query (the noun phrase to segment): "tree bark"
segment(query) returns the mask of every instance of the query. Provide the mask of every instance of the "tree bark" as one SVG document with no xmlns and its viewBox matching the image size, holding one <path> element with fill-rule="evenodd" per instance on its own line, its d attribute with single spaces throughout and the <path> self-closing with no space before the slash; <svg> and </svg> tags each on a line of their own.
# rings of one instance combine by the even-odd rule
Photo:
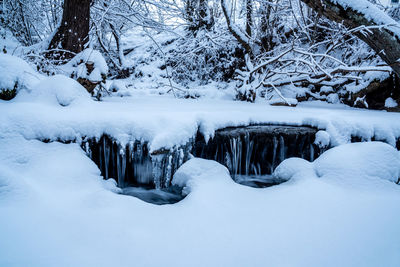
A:
<svg viewBox="0 0 400 267">
<path fill-rule="evenodd" d="M 400 41 L 398 35 L 388 27 L 383 27 L 381 28 L 373 28 L 369 29 L 363 33 L 359 32 L 354 33 L 356 36 L 367 44 L 391 67 L 398 77 L 400 77 L 400 62 L 398 61 L 400 57 Z M 324 16 L 333 21 L 341 23 L 350 29 L 356 28 L 362 26 L 385 26 L 369 18 L 359 10 L 355 10 L 348 6 L 342 5 L 335 0 L 301 0 L 319 14 Z M 366 0 L 357 0 L 360 1 L 368 1 Z M 382 12 L 385 17 L 387 15 Z"/>
<path fill-rule="evenodd" d="M 252 36 L 252 32 L 253 22 L 252 17 L 253 19 L 253 14 L 252 9 L 253 11 L 253 5 L 252 0 L 246 0 L 246 34 L 250 37 Z"/>
<path fill-rule="evenodd" d="M 91 0 L 65 0 L 64 4 L 62 21 L 49 45 L 49 50 L 54 50 L 50 52 L 50 56 L 64 59 L 73 57 L 77 53 L 81 52 L 85 48 L 85 44 L 89 41 L 89 30 L 90 10 Z M 69 54 L 67 51 L 73 52 Z"/>
</svg>

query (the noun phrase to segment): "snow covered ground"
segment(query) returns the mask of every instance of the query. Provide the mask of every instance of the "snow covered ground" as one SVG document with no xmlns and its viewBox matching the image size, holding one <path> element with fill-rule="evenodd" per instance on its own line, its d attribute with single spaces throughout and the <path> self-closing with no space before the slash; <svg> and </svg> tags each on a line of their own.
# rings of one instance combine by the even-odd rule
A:
<svg viewBox="0 0 400 267">
<path fill-rule="evenodd" d="M 60 76 L 46 78 L 34 75 L 33 79 L 27 79 L 16 98 L 10 101 L 0 101 L 0 266 L 347 266 L 400 266 L 400 187 L 394 183 L 400 175 L 400 154 L 393 147 L 400 136 L 400 114 L 356 109 L 314 102 L 301 104 L 297 108 L 268 106 L 264 101 L 253 104 L 223 99 L 176 99 L 169 95 L 159 95 L 151 90 L 130 90 L 131 97 L 110 97 L 101 102 L 93 101 L 80 85 L 68 78 Z M 286 160 L 275 172 L 276 177 L 290 181 L 280 185 L 262 189 L 252 188 L 233 183 L 226 168 L 213 161 L 193 159 L 182 166 L 172 181 L 185 186 L 186 198 L 176 204 L 160 206 L 147 203 L 130 196 L 121 195 L 112 180 L 104 181 L 97 166 L 88 158 L 78 144 L 45 143 L 38 140 L 79 140 L 85 136 L 98 137 L 106 133 L 116 138 L 122 143 L 135 139 L 149 140 L 152 150 L 184 144 L 194 136 L 199 128 L 207 137 L 222 127 L 266 123 L 314 126 L 326 131 L 320 137 L 322 143 L 331 142 L 336 148 L 330 150 L 312 163 L 297 159 Z M 366 140 L 373 138 L 386 141 L 389 145 L 378 142 L 362 144 L 348 144 L 352 136 L 358 136 Z M 31 75 L 25 71 L 19 76 Z"/>
<path fill-rule="evenodd" d="M 381 143 L 360 144 L 343 146 L 318 160 L 310 168 L 309 163 L 285 163 L 277 175 L 288 175 L 292 169 L 297 175 L 286 183 L 265 189 L 257 189 L 235 184 L 230 177 L 226 168 L 213 161 L 194 159 L 183 165 L 176 175 L 176 182 L 187 185 L 188 196 L 177 204 L 160 206 L 149 204 L 133 197 L 116 194 L 112 183 L 101 179 L 98 169 L 86 156 L 77 144 L 44 143 L 19 137 L 0 139 L 0 266 L 399 266 L 400 262 L 400 187 L 389 180 L 400 173 L 398 152 L 389 146 Z M 355 152 L 336 168 L 327 169 L 327 164 L 348 155 L 350 151 Z M 375 171 L 371 172 L 369 156 L 374 163 Z M 358 170 L 356 179 L 354 170 Z"/>
<path fill-rule="evenodd" d="M 22 95 L 9 102 L 0 101 L 0 137 L 21 135 L 28 139 L 73 140 L 86 136 L 99 137 L 104 133 L 111 135 L 123 143 L 133 139 L 142 139 L 150 142 L 152 149 L 167 148 L 186 143 L 193 137 L 198 129 L 207 136 L 211 136 L 215 130 L 229 126 L 270 123 L 296 125 L 309 125 L 324 129 L 331 135 L 333 145 L 348 143 L 352 135 L 361 137 L 368 140 L 374 137 L 379 140 L 384 140 L 393 145 L 400 136 L 400 114 L 377 111 L 362 110 L 347 108 L 343 106 L 313 103 L 300 104 L 297 108 L 270 106 L 262 102 L 254 104 L 221 99 L 201 99 L 197 100 L 175 99 L 171 96 L 163 96 L 151 95 L 140 91 L 131 97 L 123 98 L 108 98 L 104 102 L 82 101 L 64 107 L 58 104 L 56 99 L 69 103 L 74 98 L 67 95 L 57 96 L 50 96 L 45 91 L 42 98 Z"/>
</svg>

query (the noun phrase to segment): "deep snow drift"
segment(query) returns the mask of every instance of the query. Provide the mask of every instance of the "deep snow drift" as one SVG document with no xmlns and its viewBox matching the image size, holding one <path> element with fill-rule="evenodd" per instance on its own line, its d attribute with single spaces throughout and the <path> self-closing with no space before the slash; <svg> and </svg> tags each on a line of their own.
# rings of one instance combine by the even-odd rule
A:
<svg viewBox="0 0 400 267">
<path fill-rule="evenodd" d="M 216 162 L 199 159 L 192 159 L 182 166 L 174 178 L 177 183 L 187 186 L 187 197 L 177 204 L 161 206 L 145 203 L 133 197 L 116 194 L 113 180 L 104 181 L 99 175 L 99 171 L 77 144 L 44 143 L 17 137 L 10 139 L 0 139 L 0 262 L 0 266 L 399 266 L 400 262 L 400 205 L 400 187 L 392 182 L 391 175 L 398 174 L 400 165 L 390 165 L 387 160 L 399 160 L 398 152 L 389 146 L 381 143 L 354 144 L 326 152 L 309 170 L 280 185 L 264 189 L 255 189 L 233 183 L 226 168 Z M 340 173 L 349 173 L 346 164 L 337 164 L 351 151 L 357 150 L 370 155 L 375 153 L 374 166 L 368 158 L 353 159 L 354 167 L 361 170 L 356 180 L 350 174 L 345 185 L 337 175 L 325 177 L 330 171 L 327 164 Z M 367 171 L 372 168 L 388 170 L 382 174 Z M 381 178 L 369 179 L 369 175 L 379 174 Z M 282 163 L 294 169 L 293 163 Z M 315 173 L 324 173 L 319 179 Z M 304 170 L 306 162 L 300 164 Z"/>
</svg>

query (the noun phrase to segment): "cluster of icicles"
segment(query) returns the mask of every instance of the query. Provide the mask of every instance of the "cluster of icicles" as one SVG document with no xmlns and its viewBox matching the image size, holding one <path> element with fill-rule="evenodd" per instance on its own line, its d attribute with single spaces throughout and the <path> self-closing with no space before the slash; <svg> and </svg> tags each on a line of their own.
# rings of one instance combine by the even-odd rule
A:
<svg viewBox="0 0 400 267">
<path fill-rule="evenodd" d="M 300 157 L 312 161 L 320 153 L 313 144 L 316 130 L 309 127 L 294 127 L 284 126 L 280 128 L 276 126 L 258 126 L 237 129 L 217 131 L 213 138 L 206 143 L 202 135 L 198 134 L 196 138 L 184 146 L 150 153 L 147 142 L 135 140 L 123 146 L 113 139 L 106 135 L 97 140 L 91 139 L 85 141 L 82 145 L 88 155 L 99 167 L 105 179 L 115 178 L 120 188 L 135 186 L 158 189 L 170 188 L 173 175 L 178 168 L 192 156 L 215 160 L 228 168 L 233 178 L 240 176 L 258 176 L 271 174 L 280 162 L 290 157 Z"/>
</svg>

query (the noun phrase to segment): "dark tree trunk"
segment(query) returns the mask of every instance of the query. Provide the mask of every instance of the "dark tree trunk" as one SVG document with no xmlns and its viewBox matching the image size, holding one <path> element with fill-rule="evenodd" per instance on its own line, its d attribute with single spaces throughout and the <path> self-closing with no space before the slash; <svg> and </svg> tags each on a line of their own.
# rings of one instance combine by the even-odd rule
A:
<svg viewBox="0 0 400 267">
<path fill-rule="evenodd" d="M 252 35 L 252 30 L 253 22 L 252 18 L 253 14 L 252 15 L 253 5 L 252 0 L 246 0 L 246 33 L 250 38 Z"/>
<path fill-rule="evenodd" d="M 56 33 L 50 43 L 49 48 L 50 51 L 49 56 L 64 59 L 73 57 L 74 54 L 82 51 L 89 40 L 89 30 L 90 10 L 91 0 L 65 0 L 64 3 L 62 21 Z M 73 53 L 65 52 L 69 51 Z"/>
<path fill-rule="evenodd" d="M 400 41 L 398 36 L 394 32 L 387 28 L 383 27 L 382 29 L 374 28 L 370 29 L 363 34 L 359 32 L 355 33 L 355 35 L 366 43 L 391 67 L 398 77 L 400 77 L 400 62 L 398 61 L 400 57 Z M 373 21 L 358 11 L 341 5 L 334 0 L 301 0 L 319 14 L 324 16 L 333 21 L 344 24 L 347 27 L 351 29 L 362 26 L 383 26 Z M 363 2 L 367 0 L 359 0 Z"/>
</svg>

